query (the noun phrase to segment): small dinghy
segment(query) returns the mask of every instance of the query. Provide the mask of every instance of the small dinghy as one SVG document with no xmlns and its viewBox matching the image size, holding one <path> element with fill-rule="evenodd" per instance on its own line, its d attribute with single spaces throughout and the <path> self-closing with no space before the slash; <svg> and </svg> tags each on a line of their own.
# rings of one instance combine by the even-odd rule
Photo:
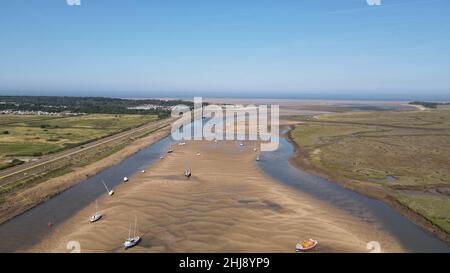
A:
<svg viewBox="0 0 450 273">
<path fill-rule="evenodd" d="M 143 170 L 142 169 L 141 173 L 145 173 L 147 171 Z"/>
<path fill-rule="evenodd" d="M 140 240 L 141 240 L 140 236 L 137 235 L 137 217 L 135 220 L 135 224 L 133 234 L 133 236 L 131 236 L 131 226 L 130 224 L 129 230 L 128 239 L 126 239 L 123 245 L 125 249 L 126 249 L 134 247 L 139 244 Z"/>
<path fill-rule="evenodd" d="M 103 215 L 99 212 L 98 211 L 98 205 L 96 200 L 96 210 L 94 215 L 90 217 L 90 222 L 93 223 L 99 221 L 102 217 Z"/>
<path fill-rule="evenodd" d="M 260 156 L 258 154 L 256 157 L 256 161 L 260 161 Z"/>
<path fill-rule="evenodd" d="M 198 153 L 195 155 L 199 156 L 202 154 Z"/>
<path fill-rule="evenodd" d="M 184 176 L 188 178 L 190 178 L 192 174 L 191 171 L 187 170 L 185 170 Z"/>
<path fill-rule="evenodd" d="M 169 148 L 167 152 L 168 153 L 173 153 L 173 150 L 170 145 Z"/>
<path fill-rule="evenodd" d="M 124 177 L 123 180 L 123 182 L 128 182 L 129 180 L 129 178 L 128 177 Z"/>
<path fill-rule="evenodd" d="M 160 159 L 164 159 L 164 157 L 162 156 L 160 156 Z"/>
<path fill-rule="evenodd" d="M 240 143 L 241 148 L 243 146 L 245 145 L 242 143 Z"/>
<path fill-rule="evenodd" d="M 310 240 L 306 240 L 300 243 L 297 243 L 296 246 L 296 252 L 303 252 L 308 251 L 315 248 L 318 244 L 318 241 L 313 239 L 308 239 Z"/>
</svg>

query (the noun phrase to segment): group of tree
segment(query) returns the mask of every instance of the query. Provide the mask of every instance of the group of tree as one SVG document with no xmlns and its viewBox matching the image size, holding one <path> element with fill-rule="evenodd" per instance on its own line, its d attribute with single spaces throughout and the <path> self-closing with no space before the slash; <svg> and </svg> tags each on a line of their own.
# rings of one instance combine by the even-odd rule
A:
<svg viewBox="0 0 450 273">
<path fill-rule="evenodd" d="M 415 105 L 419 105 L 427 108 L 436 109 L 438 108 L 438 106 L 450 105 L 450 103 L 444 102 L 433 102 L 417 101 L 413 101 L 415 102 L 411 102 L 408 104 Z"/>
<path fill-rule="evenodd" d="M 95 97 L 76 97 L 54 96 L 0 96 L 0 110 L 25 111 L 63 112 L 80 113 L 85 113 L 89 114 L 93 113 L 114 114 L 147 114 L 158 115 L 161 119 L 170 116 L 170 107 L 181 104 L 192 107 L 193 103 L 189 101 L 177 100 L 143 99 L 125 99 L 117 98 Z M 142 105 L 152 105 L 160 107 L 153 109 L 130 109 Z"/>
</svg>

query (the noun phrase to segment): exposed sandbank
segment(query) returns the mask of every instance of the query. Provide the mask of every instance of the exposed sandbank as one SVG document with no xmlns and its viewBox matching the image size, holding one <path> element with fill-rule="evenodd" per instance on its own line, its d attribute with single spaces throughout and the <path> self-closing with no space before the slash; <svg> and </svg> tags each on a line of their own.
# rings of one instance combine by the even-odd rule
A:
<svg viewBox="0 0 450 273">
<path fill-rule="evenodd" d="M 379 241 L 386 252 L 400 252 L 404 250 L 397 241 L 388 234 L 381 232 L 374 227 L 310 197 L 281 184 L 264 175 L 255 163 L 255 154 L 252 143 L 240 148 L 235 141 L 214 143 L 205 141 L 197 141 L 174 147 L 174 152 L 149 168 L 146 172 L 131 177 L 130 181 L 115 188 L 116 194 L 112 197 L 105 195 L 98 199 L 98 204 L 105 218 L 94 224 L 88 222 L 95 209 L 94 203 L 81 211 L 60 226 L 39 244 L 26 251 L 35 252 L 68 252 L 66 246 L 68 242 L 74 240 L 80 242 L 82 252 L 123 252 L 122 244 L 128 235 L 128 228 L 136 216 L 138 220 L 139 233 L 142 237 L 141 244 L 128 252 L 293 252 L 295 244 L 302 239 L 314 238 L 320 241 L 317 252 L 368 252 L 366 246 L 368 241 Z M 188 181 L 183 175 L 185 168 L 192 169 L 193 177 Z"/>
</svg>

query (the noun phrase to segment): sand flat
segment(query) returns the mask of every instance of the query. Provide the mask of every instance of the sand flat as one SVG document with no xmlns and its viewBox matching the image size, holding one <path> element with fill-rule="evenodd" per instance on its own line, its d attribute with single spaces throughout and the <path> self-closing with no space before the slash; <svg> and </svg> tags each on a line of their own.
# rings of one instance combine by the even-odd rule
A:
<svg viewBox="0 0 450 273">
<path fill-rule="evenodd" d="M 98 205 L 105 218 L 91 225 L 88 220 L 95 210 L 94 204 L 81 211 L 64 223 L 39 244 L 27 250 L 33 252 L 69 252 L 66 247 L 68 242 L 74 240 L 80 242 L 82 252 L 123 252 L 122 243 L 127 238 L 129 226 L 137 216 L 139 233 L 142 238 L 141 245 L 126 252 L 293 252 L 296 242 L 313 237 L 321 242 L 316 252 L 368 252 L 366 246 L 368 241 L 379 241 L 386 252 L 400 252 L 404 250 L 398 242 L 388 234 L 381 232 L 372 226 L 324 203 L 292 189 L 264 175 L 255 164 L 255 154 L 252 143 L 240 148 L 235 141 L 214 143 L 206 141 L 189 142 L 184 146 L 174 146 L 174 152 L 149 168 L 146 172 L 131 177 L 130 181 L 115 188 L 116 194 L 112 197 L 105 195 L 98 200 Z M 192 169 L 193 177 L 188 180 L 182 175 L 186 167 Z"/>
</svg>

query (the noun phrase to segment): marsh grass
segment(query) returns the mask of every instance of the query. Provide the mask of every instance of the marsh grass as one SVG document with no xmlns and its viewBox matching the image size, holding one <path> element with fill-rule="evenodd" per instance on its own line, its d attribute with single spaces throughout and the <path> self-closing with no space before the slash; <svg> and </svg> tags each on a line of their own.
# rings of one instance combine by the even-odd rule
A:
<svg viewBox="0 0 450 273">
<path fill-rule="evenodd" d="M 450 232 L 450 196 L 433 196 L 403 193 L 397 194 L 398 189 L 413 189 L 419 192 L 423 189 L 431 189 L 441 187 L 450 186 L 450 148 L 450 109 L 440 109 L 427 111 L 379 112 L 366 112 L 335 114 L 328 114 L 302 120 L 307 123 L 299 125 L 292 131 L 291 136 L 307 155 L 304 155 L 307 160 L 325 171 L 345 178 L 383 187 L 392 193 L 399 201 L 423 216 L 446 231 Z M 386 180 L 385 177 L 395 177 L 396 179 Z"/>
</svg>

